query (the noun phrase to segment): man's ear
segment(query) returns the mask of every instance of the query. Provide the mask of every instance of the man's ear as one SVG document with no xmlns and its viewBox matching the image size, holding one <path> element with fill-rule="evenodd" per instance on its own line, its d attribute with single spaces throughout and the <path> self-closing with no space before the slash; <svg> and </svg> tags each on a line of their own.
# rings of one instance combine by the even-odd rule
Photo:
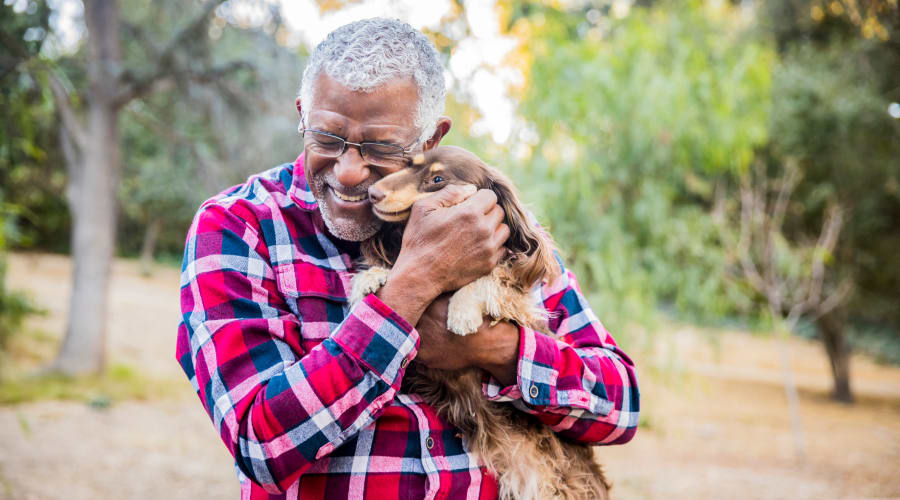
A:
<svg viewBox="0 0 900 500">
<path fill-rule="evenodd" d="M 302 118 L 302 113 L 301 98 L 298 96 L 295 101 L 296 108 L 298 112 L 298 113 Z"/>
<path fill-rule="evenodd" d="M 443 116 L 438 119 L 436 129 L 431 138 L 426 141 L 422 149 L 426 151 L 437 147 L 441 140 L 449 131 L 453 122 L 449 117 Z M 298 108 L 299 106 L 299 98 L 298 100 Z"/>
</svg>

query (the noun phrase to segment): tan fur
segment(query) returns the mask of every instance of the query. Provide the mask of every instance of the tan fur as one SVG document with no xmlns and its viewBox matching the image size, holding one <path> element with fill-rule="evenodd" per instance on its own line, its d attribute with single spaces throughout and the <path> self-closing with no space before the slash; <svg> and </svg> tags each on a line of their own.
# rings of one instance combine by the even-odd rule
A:
<svg viewBox="0 0 900 500">
<path fill-rule="evenodd" d="M 495 403 L 485 400 L 482 394 L 480 369 L 469 369 L 452 372 L 434 370 L 413 362 L 404 378 L 404 389 L 420 394 L 444 418 L 460 430 L 466 445 L 499 480 L 501 500 L 548 499 L 585 500 L 607 499 L 609 486 L 589 446 L 566 441 L 532 416 L 517 410 L 507 403 Z M 385 177 L 373 186 L 386 196 L 375 206 L 377 216 L 383 217 L 378 210 L 395 213 L 408 210 L 417 199 L 430 194 L 429 178 L 437 173 L 453 184 L 470 184 L 494 190 L 505 213 L 505 222 L 510 228 L 510 237 L 506 245 L 510 254 L 492 272 L 457 291 L 451 298 L 448 311 L 448 329 L 460 335 L 475 333 L 485 314 L 497 320 L 507 320 L 545 331 L 548 312 L 530 297 L 530 289 L 540 280 L 551 280 L 559 274 L 550 237 L 531 223 L 519 202 L 511 183 L 502 174 L 486 165 L 470 152 L 454 147 L 439 147 L 414 160 L 411 167 Z M 362 243 L 365 269 L 354 277 L 350 303 L 355 304 L 382 286 L 400 250 L 401 225 L 388 225 L 378 235 Z"/>
<path fill-rule="evenodd" d="M 501 263 L 491 273 L 463 287 L 452 295 L 448 308 L 448 329 L 459 336 L 475 333 L 486 315 L 498 320 L 507 320 L 528 325 L 533 325 L 537 328 L 545 329 L 548 312 L 538 305 L 529 295 L 507 285 L 511 280 L 511 268 L 509 263 Z"/>
</svg>

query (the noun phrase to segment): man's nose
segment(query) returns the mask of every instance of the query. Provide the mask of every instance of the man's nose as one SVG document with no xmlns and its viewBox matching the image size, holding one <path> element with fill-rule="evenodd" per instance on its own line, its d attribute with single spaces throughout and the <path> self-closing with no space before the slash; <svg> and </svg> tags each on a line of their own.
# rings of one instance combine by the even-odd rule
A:
<svg viewBox="0 0 900 500">
<path fill-rule="evenodd" d="M 356 186 L 365 181 L 370 175 L 370 171 L 368 166 L 361 156 L 357 148 L 353 146 L 348 145 L 346 151 L 336 159 L 336 163 L 334 169 L 334 173 L 338 181 L 341 185 L 349 187 Z"/>
<path fill-rule="evenodd" d="M 376 204 L 380 202 L 385 198 L 385 194 L 378 188 L 374 184 L 368 188 L 368 193 L 369 197 L 372 201 L 372 202 Z"/>
</svg>

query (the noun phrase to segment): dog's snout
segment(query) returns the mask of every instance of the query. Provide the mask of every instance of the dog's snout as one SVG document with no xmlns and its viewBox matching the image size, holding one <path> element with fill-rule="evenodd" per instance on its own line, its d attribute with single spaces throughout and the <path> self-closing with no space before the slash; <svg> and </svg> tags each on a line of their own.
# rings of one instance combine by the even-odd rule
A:
<svg viewBox="0 0 900 500">
<path fill-rule="evenodd" d="M 378 203 L 385 199 L 385 194 L 381 190 L 376 187 L 376 185 L 373 185 L 368 188 L 368 194 L 370 198 L 373 203 Z"/>
</svg>

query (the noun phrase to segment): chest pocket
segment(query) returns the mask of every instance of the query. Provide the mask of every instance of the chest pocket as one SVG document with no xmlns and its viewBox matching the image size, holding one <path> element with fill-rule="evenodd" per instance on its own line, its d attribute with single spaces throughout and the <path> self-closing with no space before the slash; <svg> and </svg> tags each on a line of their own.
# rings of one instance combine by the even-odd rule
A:
<svg viewBox="0 0 900 500">
<path fill-rule="evenodd" d="M 346 290 L 350 283 L 351 273 L 322 268 L 307 262 L 298 261 L 277 266 L 276 271 L 277 286 L 292 313 L 297 316 L 301 323 L 301 342 L 306 349 L 313 347 L 327 337 L 341 323 L 348 313 L 349 308 Z"/>
</svg>

